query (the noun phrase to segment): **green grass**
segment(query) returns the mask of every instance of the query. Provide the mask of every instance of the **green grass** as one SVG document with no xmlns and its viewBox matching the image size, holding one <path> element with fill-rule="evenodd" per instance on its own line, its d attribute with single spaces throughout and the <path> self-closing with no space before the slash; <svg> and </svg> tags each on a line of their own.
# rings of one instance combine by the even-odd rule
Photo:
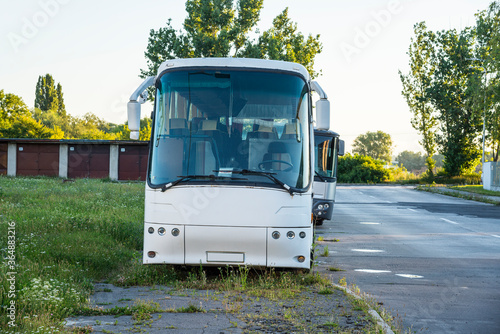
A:
<svg viewBox="0 0 500 334">
<path fill-rule="evenodd" d="M 85 303 L 93 288 L 92 281 L 106 279 L 123 270 L 121 265 L 129 263 L 136 252 L 142 249 L 144 185 L 140 183 L 108 183 L 97 180 L 80 179 L 73 182 L 63 183 L 61 179 L 49 178 L 21 178 L 0 177 L 0 242 L 2 259 L 8 255 L 7 240 L 8 225 L 15 225 L 15 270 L 5 260 L 0 265 L 0 306 L 5 309 L 12 299 L 16 301 L 16 331 L 21 332 L 36 331 L 43 334 L 45 328 L 56 327 L 45 332 L 57 332 L 61 320 Z M 9 297 L 9 284 L 2 278 L 15 271 L 16 299 Z M 0 332 L 9 330 L 8 323 L 11 319 L 7 318 L 5 312 L 0 313 Z"/>
<path fill-rule="evenodd" d="M 483 188 L 483 185 L 469 185 L 465 186 L 453 186 L 449 188 L 462 191 L 465 191 L 478 194 L 490 196 L 496 196 L 500 197 L 500 192 L 496 191 L 487 190 Z"/>
</svg>

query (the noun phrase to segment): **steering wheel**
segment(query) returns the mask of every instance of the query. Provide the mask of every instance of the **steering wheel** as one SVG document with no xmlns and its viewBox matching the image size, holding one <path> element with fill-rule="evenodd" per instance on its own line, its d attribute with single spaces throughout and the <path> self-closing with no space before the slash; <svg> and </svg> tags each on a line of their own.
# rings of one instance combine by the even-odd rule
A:
<svg viewBox="0 0 500 334">
<path fill-rule="evenodd" d="M 264 165 L 268 163 L 282 163 L 288 166 L 286 169 L 285 169 L 281 171 L 287 172 L 292 170 L 293 168 L 293 164 L 289 162 L 281 160 L 265 160 L 260 163 L 259 164 L 258 166 L 260 170 L 265 170 Z"/>
</svg>

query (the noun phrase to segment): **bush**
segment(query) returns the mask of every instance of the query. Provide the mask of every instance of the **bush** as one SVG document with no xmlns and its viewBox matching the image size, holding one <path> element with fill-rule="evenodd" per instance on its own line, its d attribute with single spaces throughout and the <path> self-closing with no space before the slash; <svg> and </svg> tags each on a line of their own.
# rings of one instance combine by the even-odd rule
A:
<svg viewBox="0 0 500 334">
<path fill-rule="evenodd" d="M 346 154 L 338 159 L 338 181 L 342 183 L 376 183 L 388 181 L 390 178 L 390 174 L 388 170 L 384 168 L 385 162 L 381 160 L 377 160 L 367 156 Z"/>
</svg>

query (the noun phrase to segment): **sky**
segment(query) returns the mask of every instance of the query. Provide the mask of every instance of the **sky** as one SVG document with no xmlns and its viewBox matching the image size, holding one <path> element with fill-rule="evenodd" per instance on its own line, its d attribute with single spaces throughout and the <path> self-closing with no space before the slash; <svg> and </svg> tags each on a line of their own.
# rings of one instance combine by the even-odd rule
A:
<svg viewBox="0 0 500 334">
<path fill-rule="evenodd" d="M 121 123 L 126 122 L 126 104 L 131 94 L 143 80 L 138 77 L 141 69 L 146 69 L 145 51 L 150 30 L 164 27 L 168 19 L 172 19 L 172 26 L 179 31 L 186 16 L 185 1 L 173 0 L 24 0 L 18 1 L 0 0 L 0 89 L 21 96 L 30 109 L 34 107 L 35 87 L 39 76 L 49 73 L 62 85 L 67 113 L 79 117 L 90 111 L 108 122 Z M 289 7 L 289 16 L 298 26 L 298 30 L 306 36 L 319 34 L 324 50 L 316 57 L 315 68 L 323 73 L 317 80 L 328 95 L 331 105 L 331 129 L 339 133 L 346 145 L 346 152 L 351 152 L 354 138 L 369 131 L 384 131 L 392 136 L 395 154 L 406 150 L 424 152 L 419 144 L 420 136 L 411 126 L 411 114 L 402 95 L 398 69 L 405 73 L 409 70 L 407 53 L 415 22 L 425 21 L 430 30 L 459 29 L 475 25 L 474 14 L 487 8 L 491 0 L 288 0 L 265 0 L 258 27 L 262 32 L 272 26 L 272 21 L 285 7 Z M 147 105 L 143 110 L 143 117 L 149 114 L 153 107 Z"/>
</svg>

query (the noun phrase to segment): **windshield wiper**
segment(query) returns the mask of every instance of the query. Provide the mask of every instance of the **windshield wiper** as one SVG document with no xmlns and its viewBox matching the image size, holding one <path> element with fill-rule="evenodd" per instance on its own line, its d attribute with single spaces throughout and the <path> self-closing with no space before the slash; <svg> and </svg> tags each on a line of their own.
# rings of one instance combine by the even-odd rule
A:
<svg viewBox="0 0 500 334">
<path fill-rule="evenodd" d="M 274 176 L 276 173 L 261 171 L 257 171 L 245 169 L 240 169 L 242 170 L 233 170 L 232 172 L 233 174 L 252 175 L 259 175 L 264 176 L 270 179 L 274 182 L 279 185 L 288 192 L 292 197 L 294 193 L 294 191 L 291 187 L 280 180 Z"/>
<path fill-rule="evenodd" d="M 243 178 L 226 177 L 211 175 L 187 175 L 185 176 L 177 176 L 180 178 L 176 180 L 169 183 L 165 184 L 161 187 L 161 191 L 164 192 L 170 188 L 174 186 L 175 186 L 181 182 L 183 182 L 195 179 L 208 179 L 206 178 L 213 180 L 225 180 L 229 179 L 236 180 L 247 180 Z"/>
</svg>

